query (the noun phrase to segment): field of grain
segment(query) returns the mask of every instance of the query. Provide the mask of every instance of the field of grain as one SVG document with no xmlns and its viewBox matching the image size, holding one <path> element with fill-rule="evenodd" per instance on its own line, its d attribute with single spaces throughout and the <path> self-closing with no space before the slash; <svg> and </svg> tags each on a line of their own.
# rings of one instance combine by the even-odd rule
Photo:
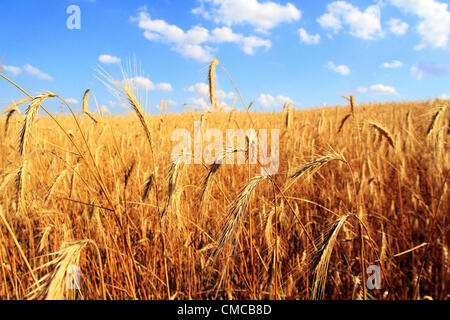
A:
<svg viewBox="0 0 450 320">
<path fill-rule="evenodd" d="M 105 116 L 87 111 L 95 109 L 87 93 L 83 110 L 74 110 L 74 115 L 47 115 L 43 112 L 36 113 L 50 99 L 60 99 L 49 93 L 21 102 L 22 115 L 13 105 L 0 119 L 0 299 L 388 299 L 448 299 L 449 168 L 449 118 L 448 101 L 439 100 L 354 106 L 353 96 L 341 106 L 309 110 L 296 110 L 288 107 L 281 113 L 222 112 L 144 115 L 138 98 L 125 87 L 123 93 L 134 114 L 125 116 Z M 172 131 L 181 128 L 194 132 L 194 122 L 202 120 L 203 129 L 279 129 L 279 171 L 271 176 L 261 176 L 260 164 L 248 164 L 248 150 L 232 150 L 245 155 L 246 164 L 218 165 L 172 163 L 171 152 L 176 142 L 171 141 Z M 370 265 L 380 268 L 380 288 L 372 290 L 366 284 L 371 276 Z M 75 265 L 80 271 L 80 286 L 73 291 L 67 280 Z M 212 87 L 211 102 L 215 101 Z"/>
</svg>

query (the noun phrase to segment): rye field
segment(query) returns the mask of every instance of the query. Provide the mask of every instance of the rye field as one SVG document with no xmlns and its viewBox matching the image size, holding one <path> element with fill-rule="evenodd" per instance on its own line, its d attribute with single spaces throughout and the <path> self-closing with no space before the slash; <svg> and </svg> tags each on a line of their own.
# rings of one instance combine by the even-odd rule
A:
<svg viewBox="0 0 450 320">
<path fill-rule="evenodd" d="M 450 201 L 448 180 L 450 167 L 449 136 L 450 114 L 447 100 L 437 100 L 359 105 L 351 95 L 340 106 L 303 110 L 288 105 L 279 113 L 256 113 L 247 104 L 243 110 L 200 112 L 186 111 L 181 114 L 146 115 L 139 96 L 131 85 L 110 82 L 118 96 L 130 107 L 130 115 L 113 116 L 95 112 L 95 102 L 89 90 L 84 95 L 82 110 L 74 110 L 65 105 L 66 114 L 47 114 L 45 107 L 48 99 L 64 100 L 55 93 L 45 92 L 35 97 L 3 76 L 2 81 L 23 91 L 24 99 L 6 108 L 0 121 L 0 299 L 68 299 L 89 300 L 142 299 L 146 300 L 193 299 L 261 300 L 266 299 L 396 300 L 449 299 L 449 277 L 448 242 Z M 196 130 L 203 134 L 212 128 L 224 134 L 229 129 L 254 130 L 260 139 L 263 129 L 267 129 L 268 151 L 278 149 L 277 172 L 264 175 L 265 165 L 249 156 L 255 139 L 247 135 L 243 142 L 211 154 L 220 159 L 231 157 L 241 158 L 241 164 L 213 163 L 186 163 L 172 158 L 173 150 L 179 141 L 172 141 L 173 131 L 184 128 L 190 135 L 191 152 L 182 154 L 193 160 L 195 147 L 202 153 L 215 142 L 195 139 Z M 211 105 L 216 106 L 213 61 L 210 71 Z"/>
</svg>

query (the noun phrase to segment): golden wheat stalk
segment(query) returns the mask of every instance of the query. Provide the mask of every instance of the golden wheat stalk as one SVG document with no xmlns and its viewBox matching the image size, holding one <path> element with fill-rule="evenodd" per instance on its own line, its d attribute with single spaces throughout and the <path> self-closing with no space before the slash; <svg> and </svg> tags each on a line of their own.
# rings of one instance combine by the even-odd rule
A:
<svg viewBox="0 0 450 320">
<path fill-rule="evenodd" d="M 346 115 L 342 120 L 339 127 L 338 132 L 339 133 L 341 132 L 344 126 L 344 125 L 348 119 L 352 116 L 352 113 L 350 113 Z"/>
<path fill-rule="evenodd" d="M 9 184 L 15 179 L 16 179 L 18 172 L 17 170 L 12 170 L 8 172 L 4 174 L 3 174 L 1 179 L 2 183 L 0 185 L 0 194 L 3 194 L 4 191 Z"/>
<path fill-rule="evenodd" d="M 143 128 L 151 148 L 153 151 L 153 146 L 151 134 L 147 123 L 144 115 L 143 110 L 136 96 L 133 92 L 129 87 L 124 87 L 123 90 L 127 98 L 129 103 L 135 112 L 139 119 Z"/>
<path fill-rule="evenodd" d="M 325 236 L 321 246 L 320 245 L 318 251 L 314 252 L 313 257 L 313 265 L 312 263 L 313 277 L 312 291 L 311 300 L 318 300 L 322 299 L 325 288 L 330 257 L 337 239 L 337 236 L 340 230 L 346 221 L 353 214 L 346 214 L 339 218 L 333 225 L 330 230 Z"/>
<path fill-rule="evenodd" d="M 291 127 L 292 119 L 292 114 L 293 106 L 291 102 L 286 102 L 283 108 L 286 114 L 285 123 L 285 128 L 288 129 Z"/>
<path fill-rule="evenodd" d="M 44 230 L 43 234 L 39 243 L 39 245 L 38 252 L 41 253 L 44 249 L 44 248 L 48 246 L 48 239 L 50 232 L 54 226 L 55 225 L 48 225 Z"/>
<path fill-rule="evenodd" d="M 82 113 L 85 114 L 88 112 L 88 100 L 90 89 L 87 89 L 84 94 L 83 96 L 82 103 Z"/>
<path fill-rule="evenodd" d="M 369 124 L 372 128 L 376 129 L 379 133 L 379 134 L 383 136 L 393 148 L 395 148 L 394 143 L 394 141 L 390 132 L 380 124 L 376 122 L 369 122 Z"/>
<path fill-rule="evenodd" d="M 432 120 L 427 131 L 427 135 L 430 135 L 433 131 L 441 115 L 445 109 L 445 106 L 443 106 L 433 115 Z"/>
<path fill-rule="evenodd" d="M 203 205 L 205 201 L 204 202 L 206 193 L 207 195 L 207 190 L 209 189 L 210 183 L 211 180 L 222 164 L 224 159 L 227 155 L 239 152 L 243 152 L 247 151 L 245 149 L 237 148 L 227 148 L 222 154 L 217 157 L 215 162 L 211 165 L 210 166 L 208 172 L 205 177 L 204 180 L 202 189 L 200 197 L 200 212 L 202 212 Z"/>
<path fill-rule="evenodd" d="M 56 95 L 50 92 L 46 92 L 42 94 L 35 97 L 31 102 L 29 106 L 26 111 L 26 117 L 20 133 L 19 147 L 19 151 L 22 156 L 24 155 L 34 120 L 37 113 L 41 104 L 42 104 L 44 100 L 51 98 L 56 97 Z"/>
<path fill-rule="evenodd" d="M 82 103 L 82 113 L 88 116 L 92 120 L 96 123 L 98 123 L 98 121 L 92 113 L 88 111 L 88 100 L 90 89 L 87 89 L 84 94 L 83 96 Z"/>
<path fill-rule="evenodd" d="M 92 241 L 90 240 L 84 240 L 71 243 L 68 243 L 66 247 L 51 255 L 56 255 L 56 258 L 38 268 L 39 269 L 46 268 L 50 269 L 49 273 L 40 278 L 38 283 L 28 295 L 30 300 L 64 300 L 68 298 L 68 290 L 73 288 L 68 287 L 70 276 L 68 272 L 71 268 L 75 267 L 79 268 L 82 250 Z"/>
<path fill-rule="evenodd" d="M 18 211 L 20 209 L 18 208 L 22 205 L 22 201 L 24 197 L 24 182 L 26 173 L 27 163 L 27 159 L 23 160 L 23 161 L 21 166 L 17 172 L 15 181 L 16 191 L 16 195 L 15 193 L 16 199 L 16 205 Z"/>
<path fill-rule="evenodd" d="M 247 184 L 243 187 L 241 191 L 234 201 L 228 206 L 227 211 L 228 219 L 224 226 L 214 249 L 210 257 L 213 257 L 213 260 L 216 260 L 220 252 L 234 235 L 235 239 L 235 243 L 239 236 L 240 231 L 246 220 L 248 208 L 248 203 L 251 195 L 257 185 L 268 178 L 267 176 L 256 176 L 249 180 Z M 238 224 L 240 227 L 236 228 Z M 237 228 L 239 231 L 236 231 Z"/>
<path fill-rule="evenodd" d="M 161 219 L 163 219 L 166 215 L 172 203 L 172 197 L 175 191 L 177 183 L 179 169 L 182 164 L 183 157 L 179 156 L 177 159 L 172 162 L 169 168 L 168 177 L 167 175 L 168 189 L 168 193 L 165 207 L 161 215 Z"/>
<path fill-rule="evenodd" d="M 351 113 L 354 114 L 355 106 L 354 101 L 354 97 L 355 96 L 351 95 L 349 100 L 351 108 Z"/>
<path fill-rule="evenodd" d="M 200 197 L 200 207 L 202 207 L 202 202 L 203 204 L 205 194 L 210 184 L 210 179 L 218 170 L 222 164 L 223 163 L 218 163 L 216 162 L 211 165 L 210 166 L 207 174 L 205 178 L 204 179 L 203 186 Z"/>
<path fill-rule="evenodd" d="M 7 112 L 6 117 L 4 131 L 4 135 L 6 136 L 8 129 L 10 120 L 15 112 L 20 112 L 19 109 L 15 108 L 11 109 L 10 109 L 8 113 Z"/>
<path fill-rule="evenodd" d="M 22 248 L 21 244 L 18 240 L 6 217 L 3 210 L 4 210 L 2 206 L 0 204 L 0 219 L 6 227 L 15 244 L 18 249 L 20 254 L 26 265 L 33 279 L 35 286 L 38 282 L 38 280 L 36 277 Z"/>
<path fill-rule="evenodd" d="M 329 162 L 334 161 L 343 161 L 344 159 L 342 155 L 336 152 L 333 152 L 326 155 L 319 157 L 312 161 L 306 164 L 302 167 L 296 170 L 295 171 L 294 173 L 290 175 L 290 181 L 289 181 L 285 190 L 291 185 L 298 179 L 302 176 L 308 172 L 312 172 L 319 169 L 320 168 Z"/>
<path fill-rule="evenodd" d="M 6 114 L 10 112 L 10 110 L 15 109 L 22 104 L 32 101 L 32 99 L 30 98 L 26 98 L 18 100 L 15 101 L 10 105 L 3 111 L 3 114 Z"/>
<path fill-rule="evenodd" d="M 152 173 L 148 178 L 145 183 L 145 187 L 144 190 L 142 197 L 142 201 L 145 201 L 148 197 L 148 195 L 150 191 L 154 181 L 154 174 Z"/>
<path fill-rule="evenodd" d="M 92 120 L 97 124 L 99 122 L 94 115 L 95 114 L 90 113 L 92 112 L 87 111 L 85 114 Z"/>
<path fill-rule="evenodd" d="M 353 95 L 349 95 L 351 96 L 346 97 L 348 96 L 340 96 L 345 99 L 349 102 L 350 106 L 350 112 L 353 116 L 355 109 L 355 100 Z"/>
<path fill-rule="evenodd" d="M 18 110 L 18 106 L 24 103 L 26 103 L 32 100 L 33 99 L 27 98 L 23 98 L 25 99 L 21 99 L 14 102 L 3 111 L 3 114 L 6 115 L 4 133 L 6 136 L 10 120 L 14 113 L 21 113 L 19 109 Z"/>
<path fill-rule="evenodd" d="M 208 77 L 209 84 L 210 102 L 212 106 L 213 106 L 215 111 L 218 107 L 218 101 L 216 97 L 215 90 L 215 84 L 216 68 L 216 64 L 218 64 L 219 63 L 217 59 L 213 59 L 210 65 L 210 67 Z"/>
<path fill-rule="evenodd" d="M 66 169 L 59 174 L 58 175 L 51 187 L 49 189 L 45 197 L 44 198 L 44 203 L 47 203 L 52 196 L 55 191 L 56 188 L 61 181 L 65 178 L 68 173 L 68 170 Z"/>
<path fill-rule="evenodd" d="M 136 165 L 136 161 L 133 161 L 130 166 L 126 171 L 124 177 L 124 188 L 128 187 L 127 186 L 132 173 L 134 170 Z"/>
</svg>

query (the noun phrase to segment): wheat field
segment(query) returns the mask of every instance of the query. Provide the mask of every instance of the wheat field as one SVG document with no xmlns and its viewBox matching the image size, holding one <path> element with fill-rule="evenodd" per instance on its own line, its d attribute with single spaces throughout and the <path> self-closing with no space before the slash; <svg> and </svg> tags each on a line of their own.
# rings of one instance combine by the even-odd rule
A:
<svg viewBox="0 0 450 320">
<path fill-rule="evenodd" d="M 83 108 L 67 115 L 47 115 L 44 110 L 47 99 L 61 99 L 56 94 L 47 92 L 35 97 L 27 97 L 4 111 L 0 128 L 0 299 L 165 299 L 300 299 L 387 299 L 449 299 L 448 262 L 449 200 L 448 181 L 450 162 L 448 142 L 450 119 L 447 101 L 439 100 L 358 105 L 352 95 L 342 106 L 302 110 L 287 106 L 282 113 L 261 113 L 242 111 L 185 112 L 177 114 L 146 115 L 133 88 L 125 85 L 120 92 L 134 114 L 110 117 L 95 111 L 87 90 L 84 96 Z M 260 176 L 260 164 L 249 164 L 248 140 L 245 149 L 230 152 L 245 155 L 244 165 L 186 164 L 171 161 L 171 151 L 175 144 L 170 138 L 174 129 L 185 128 L 194 134 L 194 123 L 202 120 L 202 129 L 279 129 L 279 169 L 276 175 Z M 378 266 L 380 271 L 380 289 L 368 289 L 369 266 Z M 68 288 L 67 278 L 74 266 L 79 268 L 81 281 L 76 289 Z M 213 74 L 210 78 L 211 104 L 217 106 Z"/>
</svg>

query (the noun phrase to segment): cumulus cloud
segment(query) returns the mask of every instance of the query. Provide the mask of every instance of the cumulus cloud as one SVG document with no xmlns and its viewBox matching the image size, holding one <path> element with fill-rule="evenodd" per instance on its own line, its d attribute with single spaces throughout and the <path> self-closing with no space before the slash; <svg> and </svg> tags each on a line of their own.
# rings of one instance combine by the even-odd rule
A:
<svg viewBox="0 0 450 320">
<path fill-rule="evenodd" d="M 189 103 L 198 108 L 202 110 L 211 110 L 211 107 L 209 93 L 209 88 L 208 84 L 204 83 L 197 83 L 191 86 L 186 90 L 196 94 L 196 96 L 188 99 Z M 235 98 L 235 96 L 233 92 L 226 93 L 225 91 L 216 89 L 216 96 L 219 101 L 219 107 L 223 107 L 227 105 L 223 100 L 231 100 Z"/>
<path fill-rule="evenodd" d="M 385 62 L 380 65 L 384 68 L 388 69 L 392 69 L 401 68 L 403 66 L 403 62 L 396 60 L 394 60 L 390 62 Z"/>
<path fill-rule="evenodd" d="M 12 66 L 3 65 L 0 69 L 2 68 L 9 73 L 15 76 L 19 75 L 22 71 L 20 67 Z"/>
<path fill-rule="evenodd" d="M 123 85 L 130 86 L 134 88 L 141 89 L 149 91 L 157 90 L 158 91 L 172 91 L 172 85 L 169 83 L 160 83 L 155 85 L 149 78 L 141 76 L 137 76 L 124 80 L 122 83 Z M 110 106 L 112 106 L 111 103 Z"/>
<path fill-rule="evenodd" d="M 280 95 L 276 97 L 275 97 L 269 94 L 263 94 L 265 93 L 261 94 L 257 100 L 257 102 L 260 106 L 260 107 L 264 109 L 278 107 L 282 107 L 286 102 L 290 102 L 293 103 L 292 99 L 289 99 L 291 98 Z"/>
<path fill-rule="evenodd" d="M 398 94 L 395 88 L 390 86 L 388 86 L 381 84 L 376 84 L 378 85 L 373 85 L 367 88 L 363 87 L 362 88 L 358 88 L 357 91 L 364 94 L 381 95 L 396 95 Z"/>
<path fill-rule="evenodd" d="M 169 83 L 159 83 L 161 84 L 157 84 L 156 89 L 160 91 L 172 91 L 173 89 L 171 84 Z"/>
<path fill-rule="evenodd" d="M 29 64 L 24 65 L 24 69 L 27 73 L 36 77 L 42 80 L 46 80 L 51 81 L 54 79 L 51 76 L 41 71 L 37 68 Z"/>
<path fill-rule="evenodd" d="M 73 98 L 67 98 L 69 99 L 65 99 L 67 103 L 68 102 L 70 104 L 78 104 L 79 102 L 77 99 Z"/>
<path fill-rule="evenodd" d="M 248 24 L 254 27 L 256 31 L 264 33 L 284 22 L 292 22 L 300 19 L 302 13 L 293 4 L 289 3 L 282 5 L 270 1 L 260 2 L 257 0 L 200 0 L 200 6 L 192 10 L 193 14 L 198 14 L 202 16 L 206 19 L 211 19 L 216 23 L 231 26 L 235 24 Z"/>
<path fill-rule="evenodd" d="M 418 33 L 422 36 L 422 41 L 414 48 L 418 50 L 428 47 L 443 48 L 447 48 L 450 34 L 450 12 L 448 7 L 448 3 L 444 3 L 436 0 L 390 0 L 391 4 L 405 11 L 417 15 L 421 20 L 417 27 Z"/>
<path fill-rule="evenodd" d="M 443 95 L 438 96 L 438 99 L 445 100 L 450 100 L 450 95 L 445 94 L 441 94 Z"/>
<path fill-rule="evenodd" d="M 357 7 L 345 1 L 335 1 L 327 5 L 327 13 L 326 13 L 317 19 L 318 23 L 324 28 L 332 31 L 337 35 L 344 27 L 348 27 L 349 33 L 354 36 L 366 40 L 374 40 L 382 37 L 383 33 L 380 20 L 380 9 L 379 5 L 372 5 L 362 11 Z"/>
<path fill-rule="evenodd" d="M 345 65 L 335 65 L 333 61 L 329 61 L 331 62 L 328 62 L 327 67 L 335 72 L 340 74 L 346 76 L 350 74 L 350 69 Z"/>
<path fill-rule="evenodd" d="M 320 35 L 318 34 L 313 35 L 308 33 L 304 28 L 300 28 L 298 31 L 300 38 L 301 42 L 308 44 L 314 45 L 319 43 L 320 39 Z"/>
<path fill-rule="evenodd" d="M 151 80 L 145 77 L 139 76 L 138 76 L 126 80 L 126 85 L 131 86 L 138 89 L 149 90 L 154 90 L 155 88 L 155 86 Z"/>
<path fill-rule="evenodd" d="M 390 32 L 396 35 L 404 35 L 408 29 L 409 27 L 408 23 L 404 22 L 399 19 L 390 19 L 388 22 L 388 24 Z"/>
<path fill-rule="evenodd" d="M 423 61 L 411 68 L 411 73 L 414 78 L 418 80 L 421 80 L 424 76 L 439 77 L 443 77 L 450 76 L 450 65 L 432 63 L 432 62 Z"/>
<path fill-rule="evenodd" d="M 117 57 L 106 54 L 103 54 L 98 57 L 99 62 L 100 62 L 104 64 L 113 64 L 120 63 L 121 59 Z"/>
<path fill-rule="evenodd" d="M 195 26 L 186 31 L 175 25 L 171 25 L 163 20 L 153 20 L 145 10 L 141 10 L 137 18 L 131 18 L 131 22 L 137 22 L 140 29 L 144 30 L 144 37 L 151 41 L 157 41 L 171 45 L 171 49 L 176 52 L 187 58 L 194 59 L 201 62 L 208 62 L 212 60 L 214 49 L 206 44 L 213 44 L 229 42 L 238 44 L 246 54 L 253 55 L 256 49 L 262 47 L 267 49 L 271 47 L 271 41 L 253 36 L 245 36 L 241 34 L 235 33 L 228 27 L 215 28 L 211 31 L 200 26 Z"/>
</svg>

